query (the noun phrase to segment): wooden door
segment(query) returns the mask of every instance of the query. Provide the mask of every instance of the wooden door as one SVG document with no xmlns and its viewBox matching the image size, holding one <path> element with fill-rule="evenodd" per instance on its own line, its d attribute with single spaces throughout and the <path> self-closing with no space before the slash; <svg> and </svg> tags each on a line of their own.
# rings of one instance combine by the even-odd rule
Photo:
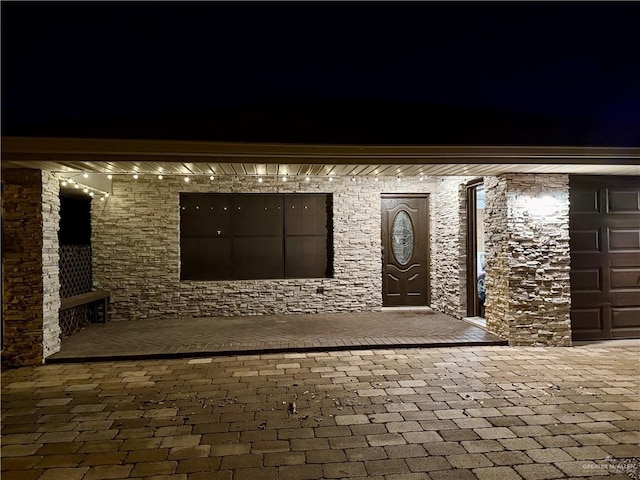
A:
<svg viewBox="0 0 640 480">
<path fill-rule="evenodd" d="M 428 196 L 417 196 L 382 195 L 382 248 L 383 306 L 428 306 L 429 265 L 428 250 Z"/>
<path fill-rule="evenodd" d="M 640 182 L 638 177 L 605 177 L 571 176 L 570 183 L 571 313 L 572 332 L 574 340 L 593 339 L 640 338 Z"/>
</svg>

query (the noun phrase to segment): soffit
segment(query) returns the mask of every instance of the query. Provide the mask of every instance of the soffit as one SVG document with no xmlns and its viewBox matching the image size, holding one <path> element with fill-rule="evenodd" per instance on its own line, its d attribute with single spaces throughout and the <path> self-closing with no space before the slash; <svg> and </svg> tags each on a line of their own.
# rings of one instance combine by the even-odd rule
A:
<svg viewBox="0 0 640 480">
<path fill-rule="evenodd" d="M 554 173 L 640 175 L 640 148 L 590 147 L 521 147 L 499 146 L 392 146 L 257 144 L 179 141 L 14 137 L 2 137 L 2 168 L 35 168 L 63 173 L 76 173 L 80 172 L 122 174 L 137 172 L 141 174 L 218 175 L 337 175 L 361 176 L 374 175 L 390 176 L 451 175 L 480 176 L 507 173 Z"/>
</svg>

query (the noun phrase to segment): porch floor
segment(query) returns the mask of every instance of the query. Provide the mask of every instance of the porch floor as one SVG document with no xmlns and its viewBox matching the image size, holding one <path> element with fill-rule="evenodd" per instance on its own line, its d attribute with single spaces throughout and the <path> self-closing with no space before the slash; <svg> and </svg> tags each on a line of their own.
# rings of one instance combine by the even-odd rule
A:
<svg viewBox="0 0 640 480">
<path fill-rule="evenodd" d="M 441 313 L 386 309 L 382 312 L 366 313 L 277 315 L 124 321 L 116 321 L 103 324 L 93 324 L 70 336 L 62 339 L 61 351 L 47 358 L 47 363 L 57 363 L 135 359 L 191 357 L 238 354 L 343 350 L 358 350 L 376 348 L 466 346 L 473 345 L 507 345 L 506 341 L 475 326 Z"/>
</svg>

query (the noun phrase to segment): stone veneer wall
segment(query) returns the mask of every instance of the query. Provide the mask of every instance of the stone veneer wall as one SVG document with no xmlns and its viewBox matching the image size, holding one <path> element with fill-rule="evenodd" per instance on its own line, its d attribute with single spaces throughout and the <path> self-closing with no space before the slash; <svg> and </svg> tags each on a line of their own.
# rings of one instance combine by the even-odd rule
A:
<svg viewBox="0 0 640 480">
<path fill-rule="evenodd" d="M 58 319 L 59 300 L 58 267 L 58 244 L 57 233 L 59 222 L 58 184 L 50 173 L 27 169 L 7 169 L 2 171 L 3 255 L 3 303 L 2 307 L 3 335 L 3 360 L 6 365 L 18 366 L 39 364 L 49 355 L 59 350 L 60 346 Z"/>
<path fill-rule="evenodd" d="M 50 172 L 42 171 L 42 227 L 43 243 L 42 250 L 43 304 L 43 359 L 61 350 L 61 331 L 59 322 L 60 296 L 59 269 L 59 242 L 58 235 L 60 220 L 60 188 L 59 181 Z"/>
<path fill-rule="evenodd" d="M 441 177 L 437 179 L 437 189 L 432 197 L 431 262 L 432 307 L 441 312 L 460 318 L 467 316 L 466 281 L 466 183 L 475 177 Z"/>
<path fill-rule="evenodd" d="M 485 313 L 489 330 L 509 339 L 510 345 L 538 345 L 567 346 L 571 344 L 571 336 L 569 312 L 570 306 L 569 193 L 568 175 L 541 175 L 510 174 L 486 179 L 486 196 L 485 227 L 488 232 L 486 246 L 486 271 L 487 303 Z"/>
<path fill-rule="evenodd" d="M 392 177 L 381 177 L 377 183 L 373 177 L 334 177 L 331 182 L 325 177 L 310 177 L 309 183 L 302 177 L 291 177 L 284 183 L 280 177 L 265 176 L 263 183 L 258 183 L 256 176 L 220 176 L 212 181 L 206 176 L 192 177 L 188 184 L 181 177 L 169 176 L 160 181 L 154 176 L 142 176 L 137 181 L 128 175 L 114 177 L 111 197 L 105 202 L 92 201 L 92 240 L 94 287 L 111 291 L 110 317 L 114 320 L 133 320 L 149 318 L 176 317 L 183 318 L 228 315 L 318 313 L 377 310 L 381 307 L 381 239 L 380 230 L 382 193 L 429 193 L 435 190 L 434 179 L 403 178 L 401 182 Z M 304 193 L 333 193 L 334 278 L 225 281 L 180 281 L 179 192 Z"/>
<path fill-rule="evenodd" d="M 484 182 L 486 198 L 484 215 L 485 229 L 485 288 L 486 292 L 485 309 L 486 326 L 489 331 L 507 340 L 509 336 L 509 324 L 508 320 L 509 306 L 509 279 L 508 274 L 509 270 L 510 254 L 505 247 L 509 240 L 507 220 L 507 178 L 503 177 L 485 177 Z"/>
</svg>

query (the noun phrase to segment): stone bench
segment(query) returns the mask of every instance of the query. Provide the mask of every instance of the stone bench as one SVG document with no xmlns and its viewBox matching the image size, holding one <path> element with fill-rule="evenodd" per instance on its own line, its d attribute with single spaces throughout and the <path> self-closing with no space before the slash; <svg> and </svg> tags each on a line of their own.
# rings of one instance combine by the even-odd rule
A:
<svg viewBox="0 0 640 480">
<path fill-rule="evenodd" d="M 99 322 L 106 323 L 108 319 L 108 303 L 110 295 L 109 291 L 98 290 L 60 299 L 61 301 L 60 311 L 66 310 L 72 308 L 83 305 L 95 303 L 95 308 L 93 312 L 94 317 L 93 319 L 95 323 Z M 99 310 L 102 310 L 102 319 L 100 321 Z"/>
</svg>

